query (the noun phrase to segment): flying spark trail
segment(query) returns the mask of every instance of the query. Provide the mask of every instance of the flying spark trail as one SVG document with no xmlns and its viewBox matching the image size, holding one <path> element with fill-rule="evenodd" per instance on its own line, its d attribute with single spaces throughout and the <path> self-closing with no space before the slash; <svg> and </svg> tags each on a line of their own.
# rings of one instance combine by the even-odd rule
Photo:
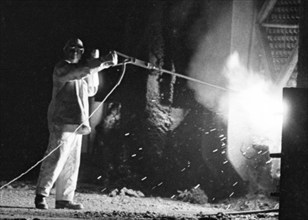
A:
<svg viewBox="0 0 308 220">
<path fill-rule="evenodd" d="M 131 134 L 129 133 L 125 133 L 124 136 L 129 136 Z"/>
<path fill-rule="evenodd" d="M 236 182 L 232 185 L 235 186 L 239 183 L 237 182 Z"/>
<path fill-rule="evenodd" d="M 184 168 L 180 171 L 183 172 L 187 169 L 185 168 Z"/>
<path fill-rule="evenodd" d="M 234 195 L 234 192 L 233 192 L 228 196 L 231 197 Z"/>
<path fill-rule="evenodd" d="M 221 154 L 225 154 L 226 152 L 227 151 L 222 151 Z"/>
<path fill-rule="evenodd" d="M 199 188 L 200 184 L 198 184 L 193 188 L 195 189 Z"/>
<path fill-rule="evenodd" d="M 143 181 L 147 179 L 147 177 L 144 177 L 140 180 Z"/>
<path fill-rule="evenodd" d="M 230 161 L 224 161 L 223 164 L 226 164 Z"/>
<path fill-rule="evenodd" d="M 214 153 L 218 151 L 218 149 L 214 149 L 212 152 Z"/>
<path fill-rule="evenodd" d="M 270 160 L 266 161 L 266 164 L 268 164 L 272 162 L 272 159 L 268 159 Z"/>
<path fill-rule="evenodd" d="M 268 153 L 267 149 L 266 151 L 265 151 L 261 154 L 264 155 Z"/>
<path fill-rule="evenodd" d="M 132 157 L 136 157 L 138 155 L 134 154 L 132 155 L 130 156 Z"/>
<path fill-rule="evenodd" d="M 98 180 L 101 179 L 102 176 L 98 176 L 97 178 Z"/>
</svg>

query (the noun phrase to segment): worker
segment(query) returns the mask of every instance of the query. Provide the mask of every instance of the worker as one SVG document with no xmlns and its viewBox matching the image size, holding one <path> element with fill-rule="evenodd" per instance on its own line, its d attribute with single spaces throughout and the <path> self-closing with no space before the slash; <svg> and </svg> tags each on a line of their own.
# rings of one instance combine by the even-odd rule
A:
<svg viewBox="0 0 308 220">
<path fill-rule="evenodd" d="M 73 209 L 78 210 L 83 208 L 82 204 L 74 202 L 74 195 L 76 188 L 80 163 L 82 136 L 91 133 L 91 128 L 89 122 L 89 104 L 88 97 L 95 95 L 98 89 L 99 82 L 98 73 L 101 70 L 117 64 L 117 54 L 111 51 L 109 60 L 99 58 L 98 49 L 93 53 L 92 58 L 83 63 L 81 61 L 84 50 L 82 41 L 77 38 L 68 40 L 63 49 L 64 53 L 64 59 L 58 62 L 55 66 L 53 73 L 53 86 L 52 99 L 49 105 L 48 112 L 49 144 L 45 154 L 47 155 L 56 148 L 58 148 L 42 162 L 36 189 L 35 203 L 35 207 L 39 209 L 48 209 L 48 205 L 45 198 L 48 197 L 53 186 L 55 183 L 56 196 L 55 209 Z"/>
</svg>

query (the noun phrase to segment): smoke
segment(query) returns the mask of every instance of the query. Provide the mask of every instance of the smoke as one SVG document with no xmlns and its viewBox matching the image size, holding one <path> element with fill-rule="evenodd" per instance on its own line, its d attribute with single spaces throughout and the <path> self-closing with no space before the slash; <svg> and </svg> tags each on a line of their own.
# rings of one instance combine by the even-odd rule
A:
<svg viewBox="0 0 308 220">
<path fill-rule="evenodd" d="M 258 73 L 248 69 L 241 61 L 241 57 L 237 52 L 231 53 L 231 26 L 230 5 L 225 4 L 225 8 L 218 7 L 219 11 L 209 10 L 205 12 L 205 16 L 199 19 L 194 26 L 192 36 L 195 36 L 197 40 L 195 53 L 190 63 L 188 72 L 190 76 L 227 89 L 225 90 L 194 83 L 188 84 L 195 92 L 197 101 L 202 104 L 207 108 L 219 114 L 228 124 L 228 158 L 234 167 L 243 179 L 262 185 L 266 188 L 271 184 L 270 179 L 262 178 L 258 180 L 258 176 L 264 176 L 265 169 L 258 171 L 254 170 L 256 161 L 260 162 L 260 167 L 264 167 L 268 166 L 269 162 L 260 158 L 268 158 L 268 154 L 274 152 L 280 152 L 281 144 L 282 112 L 282 92 L 281 88 L 276 88 L 275 84 Z M 197 27 L 202 25 L 208 27 L 201 33 Z M 246 154 L 250 155 L 253 160 L 249 160 Z M 276 170 L 280 167 L 276 164 L 275 168 Z"/>
<path fill-rule="evenodd" d="M 195 39 L 195 46 L 196 50 L 189 65 L 188 74 L 192 77 L 217 86 L 222 87 L 226 87 L 226 79 L 223 74 L 224 64 L 229 54 L 230 42 L 230 21 L 219 15 L 228 15 L 227 9 L 222 6 L 218 7 L 212 4 L 218 4 L 214 2 L 209 5 L 204 5 L 204 16 L 199 19 L 192 28 L 191 38 Z M 207 108 L 218 113 L 225 112 L 226 108 L 224 100 L 225 91 L 221 89 L 190 82 L 189 81 L 189 86 L 195 91 L 196 99 Z"/>
<path fill-rule="evenodd" d="M 225 122 L 229 121 L 230 113 L 230 108 L 237 110 L 237 114 L 233 113 L 232 117 L 244 122 L 247 126 L 243 134 L 237 134 L 243 139 L 247 139 L 247 136 L 258 136 L 273 140 L 276 135 L 282 120 L 282 113 L 281 88 L 277 88 L 275 84 L 258 73 L 254 72 L 246 67 L 241 60 L 240 54 L 236 52 L 230 54 L 231 36 L 231 14 L 230 10 L 232 5 L 225 3 L 219 7 L 213 2 L 209 5 L 204 5 L 204 15 L 197 21 L 192 29 L 192 36 L 196 39 L 195 52 L 189 65 L 188 73 L 191 77 L 199 79 L 205 82 L 225 88 L 225 90 L 210 86 L 189 82 L 189 86 L 194 90 L 197 101 L 202 104 L 207 108 L 219 114 Z M 198 28 L 201 26 L 207 28 Z"/>
</svg>

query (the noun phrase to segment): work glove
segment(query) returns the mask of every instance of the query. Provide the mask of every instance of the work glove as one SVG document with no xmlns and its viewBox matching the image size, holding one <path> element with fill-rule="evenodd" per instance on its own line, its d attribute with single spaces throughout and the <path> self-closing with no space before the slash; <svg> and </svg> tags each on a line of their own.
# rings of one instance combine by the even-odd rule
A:
<svg viewBox="0 0 308 220">
<path fill-rule="evenodd" d="M 118 56 L 116 52 L 114 51 L 110 51 L 105 57 L 101 57 L 101 61 L 107 65 L 109 66 L 113 66 L 118 64 Z"/>
<path fill-rule="evenodd" d="M 118 63 L 118 56 L 116 52 L 114 51 L 109 52 L 111 53 L 112 57 L 112 59 L 113 65 L 117 65 Z"/>
</svg>

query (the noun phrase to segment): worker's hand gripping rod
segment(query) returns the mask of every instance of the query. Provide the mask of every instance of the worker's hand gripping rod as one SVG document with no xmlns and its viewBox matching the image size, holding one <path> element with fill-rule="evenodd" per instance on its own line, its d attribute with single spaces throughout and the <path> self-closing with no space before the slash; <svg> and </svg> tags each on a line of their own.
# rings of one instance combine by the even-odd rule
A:
<svg viewBox="0 0 308 220">
<path fill-rule="evenodd" d="M 155 69 L 159 70 L 155 66 L 150 63 L 137 59 L 133 57 L 131 57 L 122 53 L 115 51 L 118 55 L 119 56 L 124 57 L 125 59 L 123 63 L 119 63 L 118 65 L 123 65 L 124 63 L 129 64 L 133 64 L 133 65 L 148 69 Z"/>
<path fill-rule="evenodd" d="M 115 51 L 118 55 L 125 58 L 124 62 L 122 63 L 117 64 L 116 66 L 124 65 L 124 63 L 126 64 L 130 64 L 141 67 L 146 69 L 155 70 L 165 73 L 177 76 L 177 77 L 182 78 L 195 82 L 205 85 L 213 87 L 219 89 L 227 91 L 228 89 L 213 84 L 207 83 L 203 81 L 193 78 L 177 73 L 167 70 L 157 67 L 154 65 L 148 62 L 143 61 L 116 51 Z"/>
</svg>

